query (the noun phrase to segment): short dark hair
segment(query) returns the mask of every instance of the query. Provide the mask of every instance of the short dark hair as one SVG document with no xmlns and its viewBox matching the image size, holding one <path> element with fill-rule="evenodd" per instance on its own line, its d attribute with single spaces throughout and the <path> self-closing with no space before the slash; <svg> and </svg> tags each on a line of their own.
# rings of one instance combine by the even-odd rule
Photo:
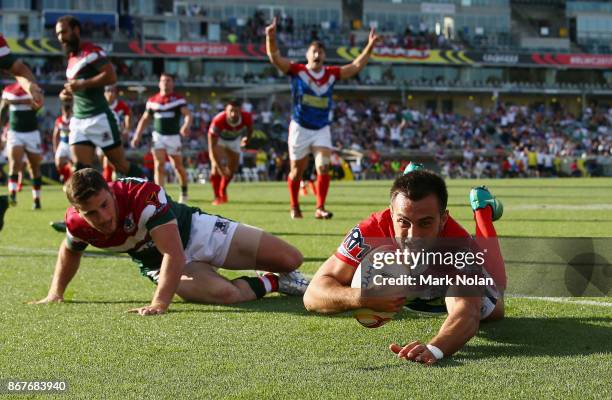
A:
<svg viewBox="0 0 612 400">
<path fill-rule="evenodd" d="M 109 187 L 107 183 L 99 172 L 92 168 L 85 168 L 75 172 L 67 182 L 65 191 L 69 202 L 73 205 L 81 204 L 93 196 L 97 194 L 102 190 L 110 191 Z"/>
<path fill-rule="evenodd" d="M 160 75 L 160 80 L 161 78 L 161 77 L 165 76 L 169 77 L 174 81 L 176 80 L 174 74 L 173 74 L 166 72 L 162 72 Z"/>
<path fill-rule="evenodd" d="M 231 105 L 231 106 L 239 108 L 241 107 L 241 103 L 240 101 L 236 99 L 232 99 L 226 103 L 226 107 Z"/>
<path fill-rule="evenodd" d="M 420 200 L 434 193 L 439 201 L 440 209 L 441 213 L 447 209 L 448 195 L 447 188 L 443 178 L 431 171 L 425 170 L 417 170 L 404 175 L 399 176 L 394 182 L 390 191 L 391 202 L 399 193 L 411 200 L 416 201 Z"/>
<path fill-rule="evenodd" d="M 308 47 L 308 49 L 313 46 L 316 46 L 320 48 L 321 49 L 325 50 L 325 46 L 323 42 L 319 40 L 315 40 L 311 41 Z"/>
<path fill-rule="evenodd" d="M 75 17 L 71 15 L 64 15 L 58 19 L 56 23 L 66 23 L 72 30 L 76 27 L 78 27 L 80 32 L 82 29 L 81 24 L 79 20 Z"/>
</svg>

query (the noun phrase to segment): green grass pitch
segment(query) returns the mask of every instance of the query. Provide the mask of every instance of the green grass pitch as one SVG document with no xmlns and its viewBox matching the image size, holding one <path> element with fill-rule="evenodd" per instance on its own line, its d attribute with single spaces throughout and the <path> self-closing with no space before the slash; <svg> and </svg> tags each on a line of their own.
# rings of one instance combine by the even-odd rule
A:
<svg viewBox="0 0 612 400">
<path fill-rule="evenodd" d="M 306 313 L 300 299 L 272 295 L 260 301 L 231 306 L 216 306 L 182 303 L 178 298 L 166 316 L 140 317 L 124 311 L 148 303 L 154 288 L 125 256 L 103 257 L 101 251 L 89 251 L 67 293 L 67 303 L 35 307 L 24 302 L 45 296 L 62 236 L 49 228 L 48 222 L 62 218 L 67 203 L 59 186 L 43 187 L 43 211 L 32 211 L 28 186 L 19 196 L 19 206 L 9 209 L 0 238 L 0 379 L 65 380 L 69 383 L 68 393 L 44 397 L 92 399 L 157 398 L 193 399 L 198 398 L 421 398 L 425 399 L 496 398 L 612 398 L 612 307 L 571 301 L 556 302 L 519 298 L 507 298 L 507 317 L 503 321 L 481 325 L 480 333 L 461 352 L 431 368 L 396 359 L 387 349 L 388 343 L 430 339 L 444 319 L 402 314 L 396 320 L 378 329 L 363 329 L 350 314 L 328 317 Z M 305 255 L 304 272 L 311 274 L 332 253 L 350 227 L 358 221 L 387 205 L 389 181 L 332 182 L 328 204 L 335 215 L 329 222 L 312 219 L 314 196 L 303 197 L 304 221 L 290 221 L 285 183 L 234 183 L 229 188 L 230 203 L 213 209 L 210 185 L 192 185 L 190 202 L 206 210 L 266 229 L 296 245 Z M 505 215 L 496 225 L 500 236 L 609 236 L 612 232 L 612 179 L 516 180 L 483 181 L 505 204 Z M 471 232 L 475 231 L 467 196 L 475 181 L 455 180 L 448 181 L 450 213 Z M 178 198 L 178 187 L 169 185 L 170 194 Z M 612 302 L 610 297 L 589 299 L 598 302 Z"/>
</svg>

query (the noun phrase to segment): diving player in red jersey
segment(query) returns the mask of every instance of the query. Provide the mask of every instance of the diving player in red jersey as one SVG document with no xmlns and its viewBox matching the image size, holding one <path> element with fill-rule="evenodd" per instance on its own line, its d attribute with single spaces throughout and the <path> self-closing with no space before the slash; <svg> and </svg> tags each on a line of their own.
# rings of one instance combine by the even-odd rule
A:
<svg viewBox="0 0 612 400">
<path fill-rule="evenodd" d="M 304 296 L 304 304 L 309 311 L 329 314 L 360 308 L 368 308 L 379 311 L 398 312 L 405 303 L 405 297 L 361 297 L 359 289 L 350 288 L 356 268 L 369 253 L 382 244 L 402 242 L 410 238 L 470 238 L 469 233 L 451 218 L 447 210 L 448 193 L 443 179 L 429 171 L 421 170 L 411 172 L 396 179 L 392 187 L 390 207 L 371 216 L 358 224 L 351 230 L 333 255 L 319 268 Z M 445 355 L 450 355 L 461 349 L 477 332 L 480 321 L 502 319 L 504 314 L 504 302 L 500 294 L 506 287 L 505 267 L 500 254 L 492 257 L 485 267 L 495 283 L 495 287 L 488 288 L 484 297 L 445 297 L 448 316 L 437 335 L 426 345 L 414 341 L 403 347 L 393 343 L 389 349 L 400 357 L 417 362 L 432 364 Z M 470 200 L 476 222 L 476 236 L 497 242 L 492 220 L 501 217 L 501 204 L 484 187 L 472 189 Z M 488 252 L 500 250 L 492 245 Z"/>
<path fill-rule="evenodd" d="M 213 205 L 219 205 L 228 202 L 227 188 L 239 166 L 240 154 L 241 148 L 247 145 L 253 131 L 253 123 L 251 114 L 241 110 L 238 102 L 234 101 L 227 104 L 224 111 L 216 115 L 211 122 L 208 133 L 209 153 L 211 161 L 212 170 L 210 179 L 214 194 Z"/>
<path fill-rule="evenodd" d="M 303 261 L 302 253 L 286 242 L 257 228 L 203 212 L 199 209 L 175 202 L 167 196 L 163 188 L 142 179 L 128 178 L 109 183 L 95 170 L 88 168 L 75 172 L 66 185 L 66 195 L 71 205 L 66 212 L 66 238 L 61 244 L 54 274 L 47 296 L 33 303 L 61 302 L 67 286 L 78 271 L 83 251 L 90 245 L 113 252 L 128 253 L 139 266 L 142 274 L 156 284 L 157 288 L 150 305 L 131 310 L 142 315 L 162 314 L 167 310 L 175 293 L 190 302 L 227 304 L 255 300 L 275 291 L 287 294 L 302 296 L 309 282 L 297 269 Z M 230 281 L 217 273 L 219 267 L 232 270 L 255 269 L 269 272 L 257 277 L 243 276 Z"/>
<path fill-rule="evenodd" d="M 106 99 L 109 104 L 111 109 L 115 114 L 118 120 L 120 132 L 122 133 L 122 141 L 126 143 L 129 139 L 129 134 L 132 124 L 132 114 L 128 105 L 122 100 L 118 98 L 118 91 L 116 85 L 109 85 L 105 87 L 105 95 Z M 103 176 L 107 182 L 111 182 L 113 177 L 114 169 L 111 163 L 109 163 L 108 159 L 103 153 L 101 159 L 102 157 Z"/>
<path fill-rule="evenodd" d="M 360 55 L 351 63 L 341 66 L 324 66 L 326 53 L 323 43 L 315 41 L 310 44 L 306 54 L 308 64 L 299 64 L 282 57 L 276 43 L 276 19 L 266 28 L 266 40 L 267 54 L 271 63 L 278 69 L 291 77 L 293 108 L 288 140 L 290 163 L 290 171 L 287 182 L 290 195 L 291 219 L 303 218 L 299 203 L 299 195 L 300 183 L 308 163 L 308 154 L 314 154 L 317 173 L 317 185 L 315 219 L 329 219 L 334 215 L 324 208 L 330 181 L 329 168 L 332 145 L 330 128 L 333 100 L 333 86 L 337 80 L 354 78 L 366 65 L 379 37 L 373 28 L 370 32 L 368 43 Z"/>
</svg>

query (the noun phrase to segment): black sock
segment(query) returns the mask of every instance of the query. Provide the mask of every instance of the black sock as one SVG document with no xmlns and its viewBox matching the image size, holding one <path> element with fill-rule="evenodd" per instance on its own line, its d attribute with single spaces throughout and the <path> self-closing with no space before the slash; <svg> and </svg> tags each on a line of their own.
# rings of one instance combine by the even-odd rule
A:
<svg viewBox="0 0 612 400">
<path fill-rule="evenodd" d="M 185 186 L 181 186 L 181 192 L 183 196 L 187 196 L 188 194 L 188 187 L 186 184 Z"/>
<path fill-rule="evenodd" d="M 266 291 L 264 283 L 257 277 L 253 277 L 243 276 L 236 279 L 241 279 L 246 281 L 256 295 L 257 299 L 259 299 L 265 296 L 267 292 Z"/>
</svg>

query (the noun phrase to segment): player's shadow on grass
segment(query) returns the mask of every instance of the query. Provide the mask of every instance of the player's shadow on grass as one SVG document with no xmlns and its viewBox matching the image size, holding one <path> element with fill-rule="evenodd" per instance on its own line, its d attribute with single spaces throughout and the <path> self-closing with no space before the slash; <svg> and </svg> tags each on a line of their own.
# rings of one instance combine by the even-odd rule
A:
<svg viewBox="0 0 612 400">
<path fill-rule="evenodd" d="M 563 357 L 589 355 L 597 353 L 612 354 L 612 327 L 602 325 L 612 323 L 612 318 L 598 317 L 576 318 L 567 317 L 555 318 L 545 318 L 507 317 L 503 320 L 493 323 L 481 323 L 478 336 L 497 343 L 495 346 L 475 344 L 468 344 L 459 357 L 463 359 L 491 359 L 497 357 L 519 357 L 550 356 Z"/>
<path fill-rule="evenodd" d="M 239 303 L 223 305 L 219 304 L 206 304 L 184 301 L 178 301 L 174 304 L 181 304 L 182 306 L 178 308 L 176 307 L 168 311 L 178 313 L 200 312 L 239 313 L 281 313 L 301 315 L 311 315 L 304 307 L 302 297 L 292 296 L 269 296 L 262 299 Z M 186 306 L 192 306 L 194 307 L 184 308 Z"/>
</svg>

